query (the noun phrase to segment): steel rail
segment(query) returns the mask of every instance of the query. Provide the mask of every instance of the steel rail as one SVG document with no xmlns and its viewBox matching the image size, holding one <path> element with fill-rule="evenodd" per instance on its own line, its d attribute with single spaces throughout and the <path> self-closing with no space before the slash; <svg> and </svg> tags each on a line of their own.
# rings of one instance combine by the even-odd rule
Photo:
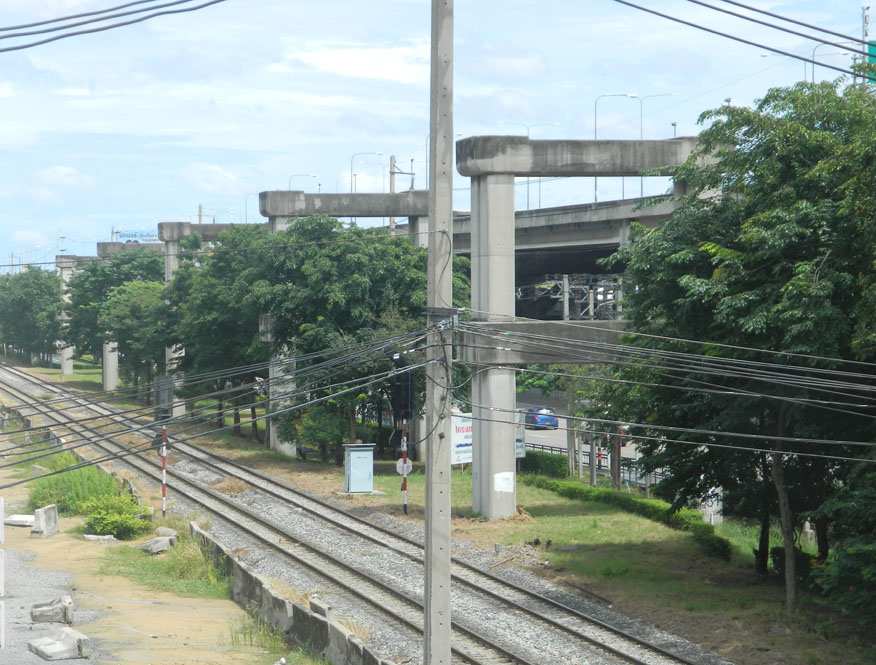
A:
<svg viewBox="0 0 876 665">
<path fill-rule="evenodd" d="M 310 502 L 390 538 L 403 542 L 422 552 L 423 545 L 414 539 L 395 533 L 341 509 L 320 498 L 309 495 L 292 486 L 190 442 L 174 444 L 173 438 L 169 437 L 168 441 L 175 451 L 190 457 L 224 475 L 230 475 L 275 498 L 289 502 L 289 494 L 299 498 L 294 500 L 295 505 L 306 512 L 341 529 L 352 532 L 358 537 L 365 539 L 421 564 L 424 557 L 395 547 L 380 538 L 353 528 L 337 519 L 301 503 Z M 453 556 L 451 563 L 477 576 L 483 576 L 494 584 L 562 611 L 599 630 L 608 632 L 656 655 L 687 665 L 700 665 L 682 655 L 650 642 L 558 601 L 511 582 Z M 522 604 L 465 577 L 455 573 L 453 579 L 479 593 L 490 597 L 572 636 L 633 663 L 645 663 L 635 656 L 605 643 L 557 620 Z M 69 400 L 74 401 L 78 399 L 87 402 L 76 406 L 90 409 L 117 421 L 129 423 L 134 419 L 114 416 L 111 409 L 100 407 L 53 384 L 18 370 L 2 367 L 37 385 L 49 386 L 55 391 L 67 393 Z M 262 482 L 280 488 L 285 494 L 242 477 L 241 473 L 256 477 Z M 284 532 L 285 537 L 317 552 L 319 551 Z M 476 635 L 473 639 L 488 641 L 482 636 Z M 231 473 L 222 465 L 235 469 Z M 192 454 L 182 448 L 197 451 Z M 219 461 L 210 462 L 205 456 Z M 196 481 L 184 480 L 198 486 Z M 212 494 L 213 490 L 200 488 Z M 348 567 L 342 561 L 338 564 Z"/>
</svg>

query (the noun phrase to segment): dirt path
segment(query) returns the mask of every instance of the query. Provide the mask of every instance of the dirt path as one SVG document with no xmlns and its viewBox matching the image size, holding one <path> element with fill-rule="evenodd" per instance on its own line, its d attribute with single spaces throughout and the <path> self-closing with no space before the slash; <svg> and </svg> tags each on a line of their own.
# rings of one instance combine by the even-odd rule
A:
<svg viewBox="0 0 876 665">
<path fill-rule="evenodd" d="M 74 623 L 74 628 L 96 640 L 96 657 L 89 662 L 117 665 L 239 665 L 269 663 L 274 661 L 258 648 L 231 648 L 230 627 L 246 618 L 242 609 L 229 600 L 210 600 L 180 597 L 164 592 L 157 592 L 138 585 L 123 577 L 103 575 L 98 572 L 106 547 L 112 547 L 82 540 L 63 532 L 76 524 L 77 519 L 61 519 L 61 532 L 50 538 L 30 540 L 30 528 L 6 527 L 5 549 L 34 553 L 35 557 L 29 564 L 39 570 L 67 572 L 73 577 L 73 589 L 70 593 L 78 610 L 95 612 L 97 618 L 87 623 Z M 26 511 L 20 508 L 11 510 L 10 506 L 27 502 L 27 488 L 20 486 L 3 491 L 7 514 Z M 16 653 L 0 651 L 0 663 L 20 663 Z M 29 592 L 38 592 L 40 580 L 39 572 L 27 581 Z M 28 630 L 27 626 L 13 624 L 7 630 Z M 0 480 L 11 475 L 0 471 Z"/>
</svg>

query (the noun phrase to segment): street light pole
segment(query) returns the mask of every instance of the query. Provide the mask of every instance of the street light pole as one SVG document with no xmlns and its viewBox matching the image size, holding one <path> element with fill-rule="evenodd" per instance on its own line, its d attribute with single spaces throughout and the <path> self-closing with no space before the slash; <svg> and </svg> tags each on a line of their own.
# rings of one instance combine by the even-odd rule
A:
<svg viewBox="0 0 876 665">
<path fill-rule="evenodd" d="M 643 113 L 644 99 L 665 96 L 677 96 L 678 92 L 674 92 L 670 93 L 660 93 L 651 95 L 639 96 L 634 96 L 640 102 L 640 140 L 643 140 Z M 643 190 L 644 176 L 640 176 L 640 198 L 643 197 Z"/>
<path fill-rule="evenodd" d="M 318 178 L 317 174 L 311 173 L 307 174 L 294 174 L 289 177 L 288 185 L 287 189 L 291 191 L 291 183 L 293 178 L 298 177 L 307 177 Z"/>
<path fill-rule="evenodd" d="M 363 152 L 359 153 L 355 153 L 351 156 L 350 163 L 350 182 L 351 194 L 354 190 L 353 177 L 353 165 L 355 157 L 363 155 L 382 155 L 382 152 Z"/>
<path fill-rule="evenodd" d="M 816 52 L 820 47 L 828 45 L 833 45 L 835 44 L 819 43 L 812 49 L 812 83 L 815 84 Z M 838 45 L 847 46 L 855 46 L 855 42 L 838 42 Z M 838 54 L 843 55 L 848 55 L 850 52 L 838 52 L 824 55 L 834 55 Z M 804 60 L 804 70 L 807 64 Z"/>
<path fill-rule="evenodd" d="M 597 118 L 598 102 L 601 98 L 605 97 L 620 96 L 632 98 L 636 98 L 638 96 L 633 93 L 604 93 L 601 95 L 597 96 L 594 102 L 594 140 L 597 140 Z M 598 201 L 598 193 L 597 188 L 598 178 L 594 175 L 594 203 Z"/>
</svg>

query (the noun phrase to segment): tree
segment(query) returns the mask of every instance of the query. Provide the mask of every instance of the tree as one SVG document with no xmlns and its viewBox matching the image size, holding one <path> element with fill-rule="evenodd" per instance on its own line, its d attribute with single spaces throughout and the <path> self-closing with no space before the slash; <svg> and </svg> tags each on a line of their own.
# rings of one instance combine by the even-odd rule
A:
<svg viewBox="0 0 876 665">
<path fill-rule="evenodd" d="M 861 295 L 873 281 L 876 238 L 872 185 L 876 176 L 876 101 L 865 88 L 824 83 L 771 90 L 753 109 L 726 106 L 704 113 L 700 121 L 714 123 L 702 132 L 697 150 L 675 175 L 688 186 L 679 211 L 659 230 L 634 229 L 632 243 L 613 256 L 614 265 L 623 266 L 627 296 L 625 303 L 631 330 L 661 337 L 631 337 L 630 346 L 746 361 L 782 363 L 804 379 L 841 366 L 840 359 L 853 359 L 856 340 L 864 340 L 872 321 L 863 315 Z M 762 381 L 749 372 L 716 371 L 692 361 L 672 367 L 651 358 L 618 368 L 617 376 L 650 385 L 605 384 L 598 400 L 611 405 L 614 417 L 639 423 L 748 434 L 758 437 L 746 444 L 730 436 L 672 433 L 640 426 L 633 431 L 643 437 L 647 466 L 670 469 L 672 477 L 665 485 L 677 505 L 705 496 L 712 487 L 723 487 L 726 509 L 748 516 L 779 517 L 784 541 L 787 610 L 795 609 L 794 526 L 803 515 L 811 514 L 833 493 L 848 472 L 847 464 L 833 460 L 799 456 L 793 452 L 851 454 L 855 451 L 836 446 L 794 445 L 785 437 L 866 440 L 873 434 L 870 418 L 831 412 L 824 393 L 802 382 Z M 757 353 L 754 348 L 837 359 L 830 361 Z M 672 339 L 703 340 L 693 345 Z M 721 394 L 697 391 L 705 386 Z"/>
<path fill-rule="evenodd" d="M 164 366 L 166 339 L 166 309 L 163 284 L 155 282 L 133 280 L 111 289 L 98 311 L 99 325 L 104 329 L 104 338 L 118 345 L 120 368 L 137 384 L 142 377 L 148 385 L 156 371 L 161 371 Z"/>
<path fill-rule="evenodd" d="M 0 277 L 0 329 L 2 329 L 3 341 L 22 351 L 30 361 L 33 354 L 41 354 L 49 356 L 54 353 L 60 334 L 59 316 L 61 311 L 61 301 L 60 282 L 55 274 L 39 269 L 31 268 L 22 272 Z"/>
<path fill-rule="evenodd" d="M 278 351 L 294 349 L 296 354 L 317 352 L 367 341 L 375 341 L 407 331 L 421 329 L 425 326 L 426 284 L 426 250 L 412 246 L 408 238 L 388 237 L 384 229 L 366 229 L 344 225 L 336 219 L 324 216 L 314 216 L 295 220 L 288 229 L 273 238 L 275 245 L 262 261 L 263 278 L 253 284 L 253 291 L 262 311 L 272 314 L 276 323 L 273 330 L 274 347 Z M 374 392 L 365 389 L 333 398 L 350 425 L 350 439 L 355 440 L 354 412 L 357 406 L 374 399 Z M 454 298 L 461 304 L 469 295 L 468 260 L 454 258 Z M 386 358 L 363 366 L 349 367 L 345 373 L 332 379 L 336 384 L 393 367 Z"/>
<path fill-rule="evenodd" d="M 196 236 L 188 238 L 180 265 L 168 290 L 171 306 L 171 335 L 174 343 L 183 345 L 185 351 L 176 369 L 191 374 L 216 372 L 235 367 L 251 367 L 269 360 L 269 346 L 259 339 L 259 316 L 262 312 L 253 289 L 254 282 L 263 276 L 262 267 L 266 250 L 271 244 L 270 236 L 262 226 L 240 226 L 223 233 L 212 248 L 217 251 L 201 253 L 201 238 Z M 218 420 L 223 421 L 224 388 L 227 381 L 236 386 L 253 383 L 257 377 L 265 377 L 268 373 L 262 368 L 241 372 L 230 378 L 212 379 L 212 387 L 217 393 Z M 239 403 L 243 398 L 238 390 L 232 394 L 235 423 L 239 432 Z M 251 397 L 252 436 L 258 440 L 254 401 Z M 190 389 L 203 394 L 205 384 L 201 383 Z"/>
<path fill-rule="evenodd" d="M 64 334 L 65 340 L 76 347 L 79 354 L 92 354 L 96 359 L 101 357 L 105 329 L 98 322 L 99 310 L 111 290 L 129 281 L 164 282 L 164 255 L 138 248 L 113 255 L 105 259 L 91 262 L 77 269 L 68 283 L 70 302 L 64 307 L 70 319 Z"/>
</svg>

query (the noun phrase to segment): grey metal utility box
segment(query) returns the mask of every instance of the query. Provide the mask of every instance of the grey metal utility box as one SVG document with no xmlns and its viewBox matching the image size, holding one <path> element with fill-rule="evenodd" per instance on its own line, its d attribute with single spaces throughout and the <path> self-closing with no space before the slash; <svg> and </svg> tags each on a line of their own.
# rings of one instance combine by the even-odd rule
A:
<svg viewBox="0 0 876 665">
<path fill-rule="evenodd" d="M 345 493 L 371 493 L 373 489 L 373 452 L 376 444 L 348 444 L 344 445 L 345 453 Z"/>
</svg>

